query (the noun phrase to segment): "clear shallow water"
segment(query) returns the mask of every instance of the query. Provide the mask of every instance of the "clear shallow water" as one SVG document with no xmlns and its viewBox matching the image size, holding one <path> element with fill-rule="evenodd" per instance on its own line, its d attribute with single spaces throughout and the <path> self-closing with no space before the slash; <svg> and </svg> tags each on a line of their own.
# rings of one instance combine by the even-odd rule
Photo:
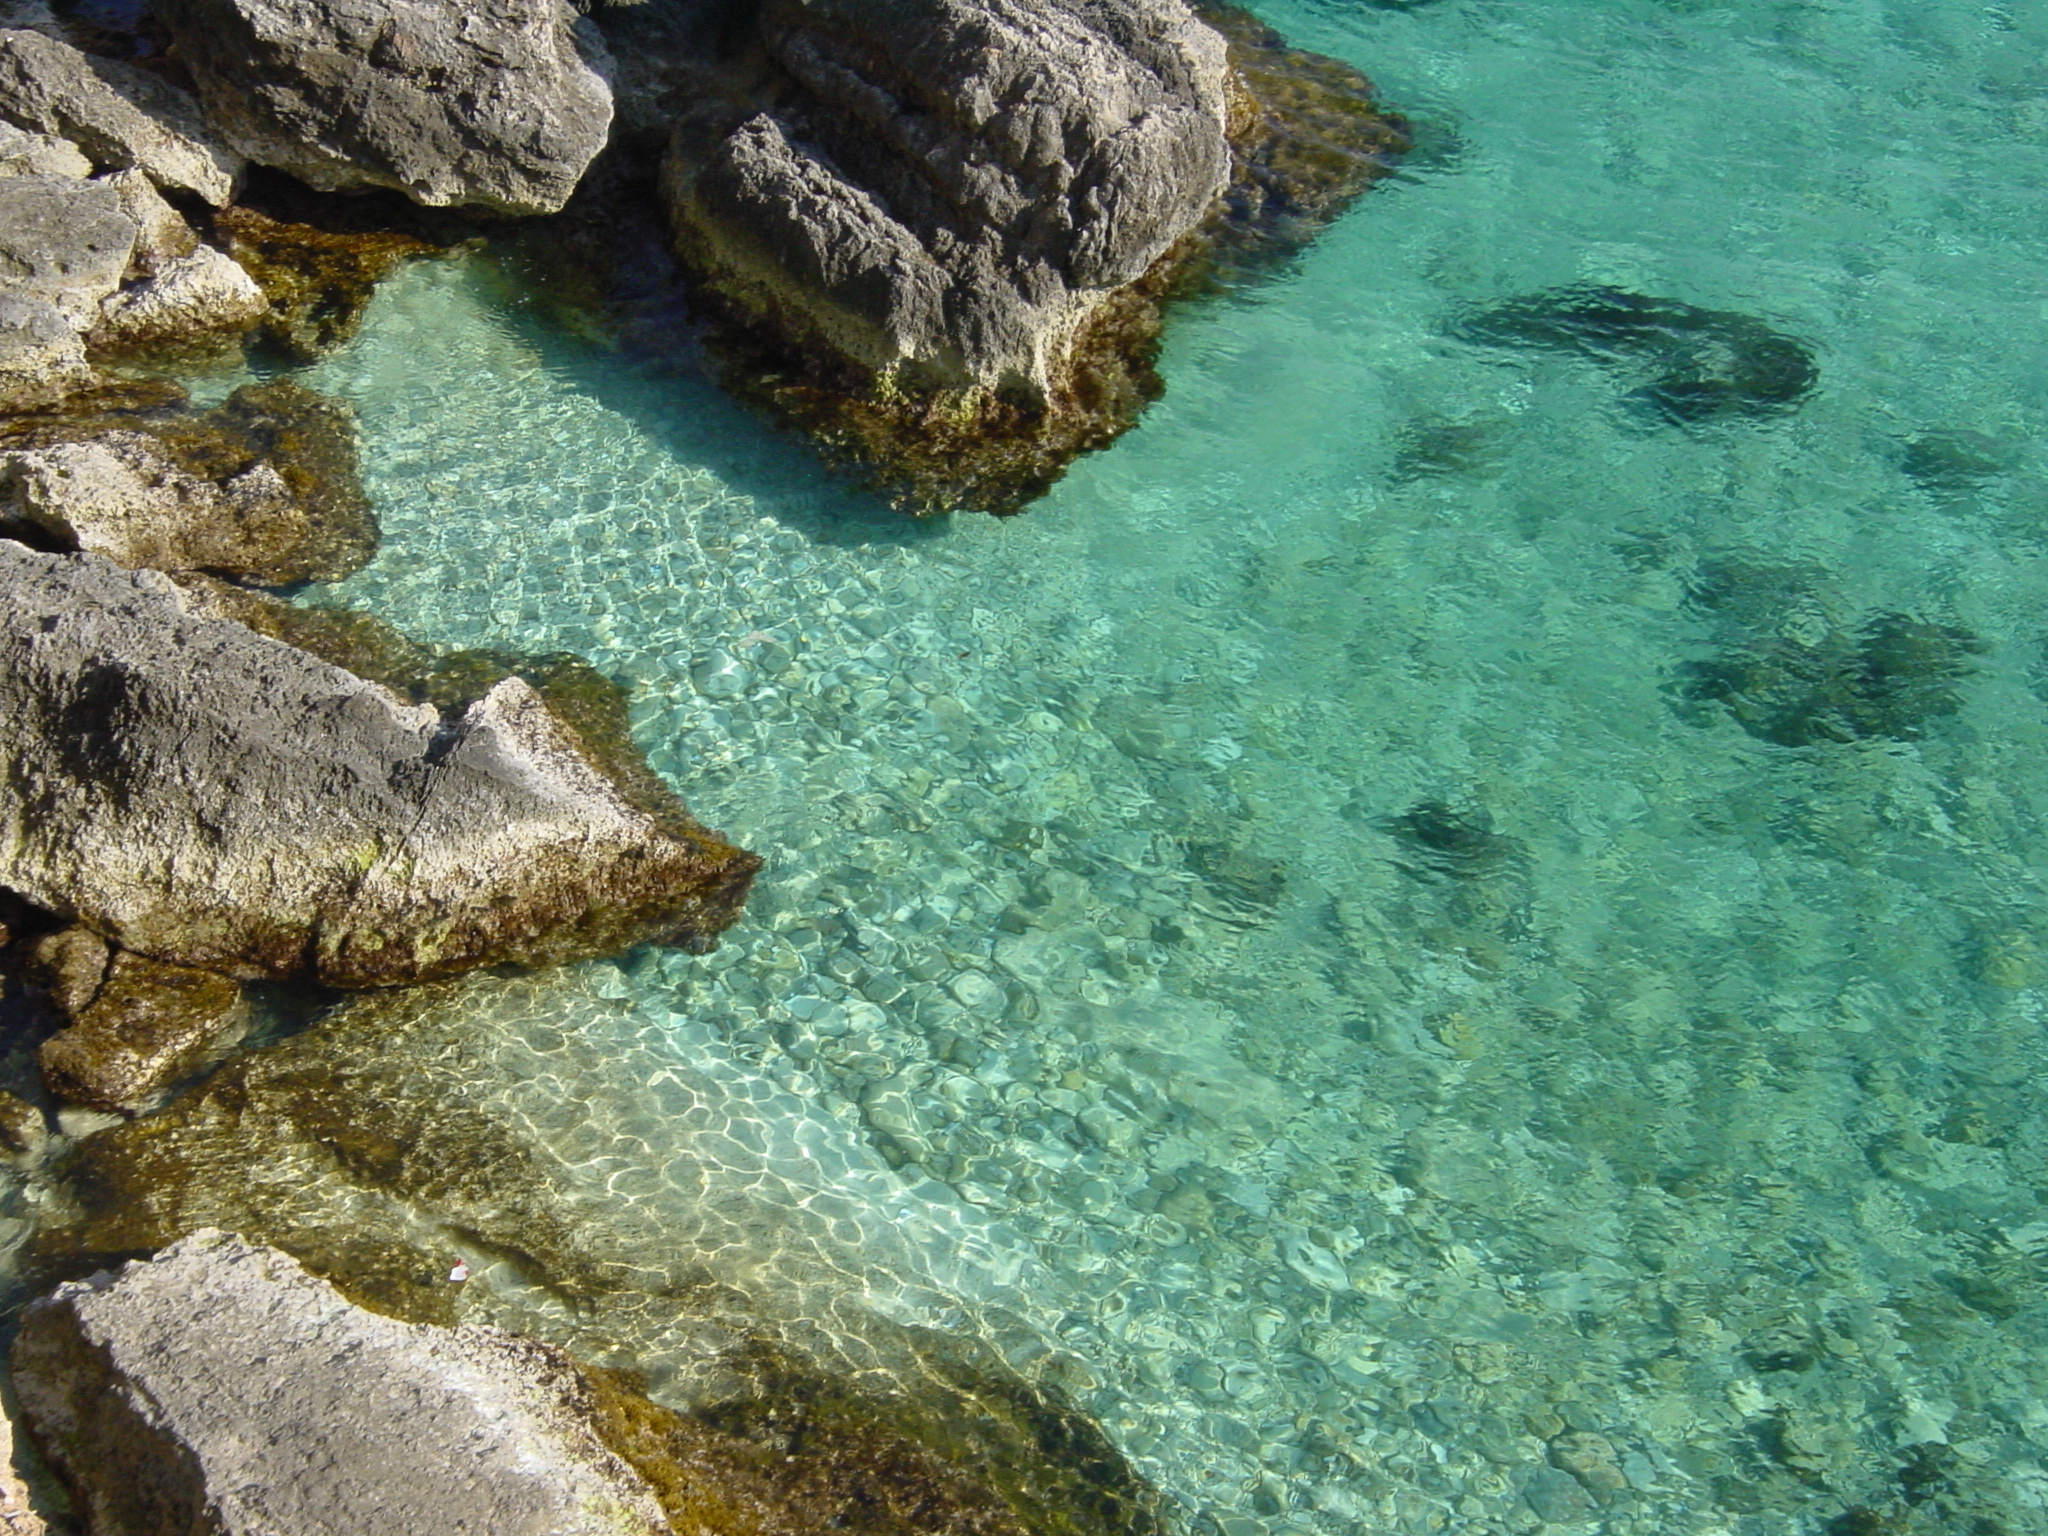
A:
<svg viewBox="0 0 2048 1536">
<path fill-rule="evenodd" d="M 770 859 L 748 919 L 714 957 L 642 956 L 529 984 L 514 1028 L 482 987 L 473 1027 L 506 1033 L 495 1094 L 599 1191 L 621 1186 L 620 1243 L 685 1243 L 699 1208 L 745 1209 L 725 1262 L 756 1271 L 804 1232 L 848 1291 L 892 1315 L 983 1329 L 1090 1405 L 1192 1519 L 1250 1532 L 1603 1530 L 1684 1534 L 1814 1532 L 1862 1507 L 1917 1533 L 2048 1530 L 2048 1109 L 2039 1080 L 2048 943 L 2043 874 L 2043 453 L 2048 18 L 2017 5 L 1436 4 L 1409 11 L 1307 1 L 1261 8 L 1297 42 L 1353 59 L 1436 128 L 1414 174 L 1371 195 L 1277 283 L 1176 320 L 1162 405 L 1022 519 L 911 526 L 831 482 L 807 455 L 698 382 L 651 377 L 546 331 L 471 267 L 422 265 L 391 283 L 359 343 L 309 376 L 359 408 L 386 550 L 339 594 L 436 641 L 576 649 L 636 686 L 640 740 L 701 815 Z M 1817 347 L 1823 385 L 1795 416 L 1680 430 L 1633 414 L 1615 375 L 1579 361 L 1447 340 L 1459 304 L 1591 281 L 1762 317 Z M 1858 634 L 1886 613 L 1970 631 L 1984 647 L 1921 739 L 1773 746 L 1711 704 L 1679 708 L 1685 669 L 1740 649 Z M 1437 803 L 1504 838 L 1463 864 L 1420 853 L 1395 819 Z M 1944 470 L 1909 442 L 1961 431 L 2004 467 Z M 573 1070 L 511 1040 L 572 1025 Z"/>
</svg>

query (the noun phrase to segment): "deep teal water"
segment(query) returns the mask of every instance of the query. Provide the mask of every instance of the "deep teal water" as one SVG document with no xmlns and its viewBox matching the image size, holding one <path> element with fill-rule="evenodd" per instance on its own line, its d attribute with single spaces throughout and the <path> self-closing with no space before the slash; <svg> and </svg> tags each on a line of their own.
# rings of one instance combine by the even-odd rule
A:
<svg viewBox="0 0 2048 1536">
<path fill-rule="evenodd" d="M 1354 60 L 1424 124 L 1424 151 L 1267 286 L 1175 319 L 1161 405 L 1020 520 L 908 525 L 708 387 L 556 336 L 477 265 L 421 265 L 391 283 L 360 342 L 310 375 L 360 410 L 386 549 L 338 593 L 437 641 L 577 649 L 636 686 L 640 740 L 701 814 L 770 858 L 749 918 L 715 957 L 639 956 L 540 982 L 533 1006 L 582 1042 L 575 1068 L 507 1065 L 496 1092 L 596 1180 L 655 1170 L 627 1199 L 681 1231 L 705 1187 L 736 1212 L 730 1262 L 777 1305 L 810 1306 L 829 1288 L 905 1317 L 982 1330 L 1096 1411 L 1198 1529 L 1249 1532 L 2018 1533 L 2048 1529 L 2048 1119 L 2040 1072 L 2048 966 L 2043 824 L 2048 360 L 2048 12 L 2028 5 L 1447 0 L 1411 8 L 1300 0 L 1259 8 L 1298 43 Z M 1820 386 L 1793 414 L 1675 426 L 1628 404 L 1629 377 L 1579 357 L 1477 346 L 1452 334 L 1469 305 L 1591 283 L 1753 316 L 1813 346 Z M 1758 737 L 1700 679 L 1864 699 L 1863 735 L 1785 723 Z M 803 1278 L 773 1274 L 796 1234 L 832 1260 Z M 658 1112 L 681 1075 L 718 1122 Z"/>
</svg>

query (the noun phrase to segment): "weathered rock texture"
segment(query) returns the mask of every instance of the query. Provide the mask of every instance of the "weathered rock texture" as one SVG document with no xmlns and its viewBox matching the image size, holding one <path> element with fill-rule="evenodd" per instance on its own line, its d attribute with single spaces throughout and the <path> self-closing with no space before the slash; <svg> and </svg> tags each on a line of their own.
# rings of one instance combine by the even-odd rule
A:
<svg viewBox="0 0 2048 1536">
<path fill-rule="evenodd" d="M 1162 302 L 1230 222 L 1270 226 L 1301 184 L 1370 164 L 1377 173 L 1397 138 L 1355 71 L 1285 49 L 1241 12 L 1229 14 L 1230 41 L 1180 0 L 1003 0 L 769 0 L 724 26 L 664 34 L 625 12 L 619 36 L 703 53 L 696 66 L 636 57 L 628 72 L 632 123 L 660 108 L 679 114 L 661 180 L 679 257 L 716 322 L 732 380 L 855 461 L 870 464 L 908 506 L 928 511 L 963 505 L 1010 512 L 1046 489 L 1076 454 L 1108 443 L 1161 388 L 1152 366 Z M 1300 155 L 1292 124 L 1310 120 L 1324 153 Z M 1320 91 L 1299 89 L 1305 71 L 1325 74 Z M 1322 216 L 1365 183 L 1324 199 Z M 1314 226 L 1304 219 L 1288 232 L 1297 244 Z"/>
<path fill-rule="evenodd" d="M 209 1229 L 117 1274 L 69 1284 L 26 1310 L 11 1364 L 30 1427 L 76 1493 L 96 1536 L 259 1536 L 408 1536 L 465 1530 L 507 1536 L 666 1536 L 670 1528 L 645 1481 L 601 1442 L 591 1424 L 583 1377 L 559 1351 L 493 1329 L 412 1326 L 355 1308 L 284 1255 Z"/>
<path fill-rule="evenodd" d="M 232 622 L 200 616 L 166 576 L 127 572 L 95 557 L 47 555 L 0 543 L 0 737 L 11 744 L 0 770 L 0 884 L 138 955 L 244 978 L 306 977 L 342 987 L 396 984 L 500 962 L 547 964 L 652 940 L 704 942 L 735 919 L 758 861 L 675 814 L 658 822 L 593 767 L 593 753 L 520 677 L 506 678 L 453 719 Z"/>
<path fill-rule="evenodd" d="M 34 946 L 26 967 L 63 1027 L 40 1047 L 40 1061 L 46 1087 L 61 1099 L 111 1113 L 136 1114 L 149 1107 L 167 1091 L 219 1061 L 242 1038 L 248 1023 L 248 1009 L 236 982 L 209 972 L 174 966 L 113 950 L 88 930 L 74 927 L 41 939 Z"/>
<path fill-rule="evenodd" d="M 47 1527 L 32 1507 L 28 1491 L 12 1467 L 14 1428 L 11 1417 L 0 1411 L 0 1536 L 44 1536 Z"/>
<path fill-rule="evenodd" d="M 45 408 L 91 386 L 99 376 L 86 359 L 83 339 L 77 327 L 48 298 L 0 288 L 0 414 Z"/>
<path fill-rule="evenodd" d="M 51 176 L 23 176 L 0 181 L 0 270 L 9 291 L 23 298 L 44 300 L 81 331 L 97 321 L 100 303 L 120 289 L 141 231 L 125 211 L 119 191 L 103 183 Z"/>
<path fill-rule="evenodd" d="M 516 215 L 558 210 L 605 142 L 612 112 L 602 40 L 561 0 L 161 0 L 155 10 L 176 38 L 180 60 L 194 73 L 210 124 L 250 160 L 289 172 L 322 191 L 386 186 L 429 206 L 474 205 Z"/>
<path fill-rule="evenodd" d="M 159 76 L 115 60 L 90 56 L 37 30 L 0 29 L 0 118 L 30 132 L 57 136 L 79 147 L 99 171 L 139 168 L 162 190 L 190 194 L 216 207 L 229 201 L 245 161 L 222 143 L 204 125 L 196 100 Z"/>
<path fill-rule="evenodd" d="M 275 585 L 343 578 L 368 562 L 377 547 L 378 525 L 361 485 L 354 420 L 346 408 L 288 380 L 240 388 L 217 410 L 68 416 L 0 429 L 0 533 L 43 546 L 101 554 L 121 565 L 178 572 L 204 571 Z"/>
</svg>

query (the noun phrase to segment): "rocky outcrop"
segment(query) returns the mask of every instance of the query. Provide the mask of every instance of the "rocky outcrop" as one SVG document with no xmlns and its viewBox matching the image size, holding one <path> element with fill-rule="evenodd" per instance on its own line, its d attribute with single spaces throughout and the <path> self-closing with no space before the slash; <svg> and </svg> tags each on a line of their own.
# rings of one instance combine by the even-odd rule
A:
<svg viewBox="0 0 2048 1536">
<path fill-rule="evenodd" d="M 48 555 L 0 543 L 0 736 L 11 748 L 0 768 L 0 885 L 138 955 L 237 977 L 304 977 L 343 987 L 395 984 L 502 962 L 545 964 L 653 940 L 704 944 L 735 919 L 759 861 L 702 830 L 679 807 L 662 820 L 637 807 L 593 765 L 593 753 L 520 677 L 507 677 L 452 718 L 227 620 L 204 617 L 166 576 L 125 571 L 97 557 Z"/>
<path fill-rule="evenodd" d="M 344 578 L 367 563 L 377 548 L 378 525 L 361 485 L 354 420 L 346 408 L 288 380 L 240 388 L 217 410 L 62 417 L 0 433 L 0 533 L 46 547 L 100 554 L 122 565 L 177 572 L 204 571 L 272 585 Z"/>
<path fill-rule="evenodd" d="M 1243 234 L 1296 245 L 1378 173 L 1403 140 L 1356 70 L 1286 48 L 1248 16 L 1167 0 L 1105 0 L 1082 7 L 1049 0 L 922 0 L 882 7 L 841 0 L 771 0 L 687 27 L 626 12 L 616 23 L 628 128 L 667 111 L 676 121 L 660 181 L 678 256 L 713 327 L 730 383 L 816 434 L 833 452 L 866 466 L 902 504 L 923 512 L 962 506 L 1013 512 L 1056 480 L 1073 456 L 1110 442 L 1162 388 L 1153 368 L 1162 306 L 1219 243 Z"/>
<path fill-rule="evenodd" d="M 914 424 L 924 437 L 1014 436 L 1049 417 L 1089 412 L 1088 358 L 1115 298 L 1201 222 L 1228 179 L 1228 75 L 1223 40 L 1177 0 L 1113 0 L 1083 9 L 1044 1 L 996 6 L 981 0 L 925 0 L 890 7 L 770 0 L 759 8 L 751 41 L 764 71 L 754 110 L 730 122 L 687 117 L 672 142 L 663 184 L 682 259 L 730 316 L 791 353 L 813 353 L 839 374 L 838 387 Z"/>
<path fill-rule="evenodd" d="M 187 194 L 216 207 L 229 201 L 245 161 L 207 130 L 193 97 L 159 76 L 116 60 L 94 57 L 36 30 L 0 29 L 0 119 L 30 132 L 55 136 L 77 146 L 99 171 L 138 168 L 164 191 Z"/>
<path fill-rule="evenodd" d="M 199 244 L 196 234 L 138 170 L 87 179 L 66 164 L 56 141 L 13 134 L 16 163 L 45 168 L 32 174 L 0 176 L 0 415 L 47 409 L 107 382 L 88 359 L 163 343 L 238 335 L 266 316 L 268 304 L 252 279 L 227 254 Z"/>
<path fill-rule="evenodd" d="M 11 1359 L 29 1427 L 74 1492 L 96 1536 L 161 1536 L 171 1531 L 240 1536 L 417 1536 L 426 1532 L 475 1531 L 510 1536 L 664 1536 L 671 1530 L 645 1481 L 602 1443 L 592 1424 L 585 1381 L 569 1359 L 549 1347 L 491 1329 L 413 1326 L 355 1308 L 284 1255 L 208 1229 L 118 1273 L 66 1285 L 26 1310 Z"/>
<path fill-rule="evenodd" d="M 770 1106 L 749 1106 L 680 1066 L 627 1108 L 601 1083 L 617 1077 L 622 1004 L 590 997 L 572 977 L 479 975 L 418 990 L 358 995 L 310 1029 L 238 1059 L 161 1113 L 77 1143 L 30 1264 L 74 1274 L 218 1225 L 285 1250 L 357 1302 L 414 1322 L 485 1322 L 542 1338 L 585 1360 L 640 1364 L 661 1383 L 658 1403 L 596 1383 L 607 1440 L 650 1479 L 678 1529 L 718 1536 L 832 1536 L 852 1531 L 918 1536 L 1161 1536 L 1155 1495 L 1083 1411 L 1005 1362 L 977 1331 L 895 1321 L 865 1298 L 926 1294 L 891 1264 L 889 1233 L 804 1212 L 815 1180 L 831 1210 L 841 1210 L 831 1150 L 781 1152 Z M 447 1281 L 457 1254 L 472 1266 L 465 1284 Z M 754 1118 L 769 1138 L 764 1149 L 741 1124 Z M 789 1149 L 811 1146 L 807 1130 L 786 1133 Z"/>
<path fill-rule="evenodd" d="M 195 75 L 208 119 L 219 133 L 252 161 L 287 171 L 321 191 L 384 186 L 429 206 L 471 205 L 515 215 L 560 209 L 606 140 L 612 113 L 602 41 L 563 0 L 309 0 L 159 0 L 155 12 L 176 38 L 179 58 Z"/>
<path fill-rule="evenodd" d="M 0 123 L 0 176 L 53 175 L 82 179 L 93 174 L 93 165 L 76 146 L 61 138 L 37 132 L 27 132 L 8 124 Z"/>
<path fill-rule="evenodd" d="M 150 1107 L 172 1088 L 216 1064 L 242 1039 L 249 1011 L 236 982 L 209 972 L 169 965 L 112 949 L 87 929 L 73 927 L 35 942 L 24 967 L 62 1027 L 39 1048 L 40 1063 L 46 1088 L 62 1100 L 111 1113 L 134 1115 Z"/>
</svg>

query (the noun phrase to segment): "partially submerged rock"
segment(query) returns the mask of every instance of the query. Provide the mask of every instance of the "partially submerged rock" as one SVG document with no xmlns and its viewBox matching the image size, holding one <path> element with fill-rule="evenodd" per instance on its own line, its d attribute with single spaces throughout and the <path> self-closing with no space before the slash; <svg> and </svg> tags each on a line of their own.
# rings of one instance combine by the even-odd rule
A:
<svg viewBox="0 0 2048 1536">
<path fill-rule="evenodd" d="M 30 132 L 57 136 L 79 147 L 99 171 L 138 168 L 165 191 L 188 194 L 216 207 L 229 201 L 245 161 L 206 128 L 195 99 L 159 76 L 117 60 L 91 56 L 37 30 L 0 29 L 0 118 Z"/>
<path fill-rule="evenodd" d="M 215 573 L 272 585 L 340 579 L 365 565 L 377 548 L 378 524 L 362 489 L 353 416 L 343 407 L 289 380 L 241 387 L 213 411 L 173 410 L 122 415 L 60 416 L 0 431 L 0 532 L 47 547 L 100 554 L 124 566 Z"/>
<path fill-rule="evenodd" d="M 716 1129 L 763 1112 L 725 1099 L 678 1060 L 629 1115 L 632 1172 L 600 1153 L 628 1130 L 598 1079 L 616 1072 L 616 1003 L 563 1012 L 570 978 L 478 976 L 417 991 L 356 997 L 308 1031 L 237 1060 L 163 1113 L 79 1142 L 51 1195 L 57 1218 L 38 1236 L 37 1268 L 71 1273 L 220 1224 L 284 1249 L 360 1303 L 413 1321 L 486 1321 L 549 1340 L 592 1362 L 645 1364 L 659 1403 L 616 1381 L 593 1383 L 604 1436 L 652 1482 L 678 1530 L 770 1536 L 1159 1536 L 1155 1497 L 1095 1424 L 1049 1384 L 1026 1380 L 975 1332 L 898 1323 L 866 1297 L 903 1295 L 904 1276 L 888 1266 L 889 1234 L 826 1216 L 809 1227 L 777 1153 L 759 1159 Z M 453 1253 L 472 1266 L 466 1284 L 447 1281 Z M 835 1247 L 821 1229 L 853 1234 Z"/>
<path fill-rule="evenodd" d="M 273 209 L 239 205 L 222 210 L 213 220 L 216 237 L 261 288 L 269 307 L 261 322 L 262 335 L 293 361 L 311 361 L 354 336 L 378 282 L 402 261 L 436 251 L 437 245 L 412 232 L 346 219 L 341 208 L 293 208 L 291 216 Z"/>
<path fill-rule="evenodd" d="M 31 1428 L 86 1512 L 95 1536 L 161 1536 L 170 1531 L 215 1531 L 227 1536 L 417 1536 L 430 1531 L 474 1531 L 509 1536 L 665 1536 L 672 1530 L 644 1481 L 595 1433 L 584 1377 L 558 1350 L 491 1329 L 412 1326 L 355 1308 L 284 1255 L 209 1229 L 116 1274 L 67 1285 L 27 1309 L 11 1356 L 14 1379 Z"/>
<path fill-rule="evenodd" d="M 180 60 L 194 73 L 210 124 L 250 160 L 289 172 L 319 190 L 390 187 L 428 206 L 470 205 L 510 214 L 548 213 L 561 207 L 605 141 L 612 114 L 602 42 L 563 0 L 417 0 L 406 5 L 338 0 L 159 0 L 155 11 L 175 36 Z"/>
<path fill-rule="evenodd" d="M 661 822 L 636 807 L 595 765 L 593 753 L 520 677 L 506 678 L 452 719 L 230 621 L 202 616 L 165 576 L 124 571 L 94 556 L 47 555 L 0 542 L 0 736 L 14 744 L 0 776 L 0 883 L 49 911 L 84 921 L 123 950 L 239 978 L 301 977 L 339 986 L 386 986 L 503 962 L 547 964 L 652 940 L 706 945 L 736 918 L 759 861 L 701 829 L 679 806 Z"/>
<path fill-rule="evenodd" d="M 680 104 L 661 186 L 681 260 L 714 324 L 730 382 L 813 432 L 920 512 L 966 506 L 1013 512 L 1056 480 L 1073 457 L 1114 439 L 1162 387 L 1152 368 L 1163 303 L 1230 227 L 1297 242 L 1382 168 L 1399 135 L 1355 71 L 1285 49 L 1241 12 L 1230 12 L 1231 44 L 1179 0 L 1109 0 L 1093 6 L 937 0 L 888 7 L 774 0 L 730 21 L 695 74 L 635 66 L 635 117 L 650 99 Z"/>
<path fill-rule="evenodd" d="M 46 1088 L 62 1100 L 111 1113 L 134 1115 L 151 1106 L 173 1087 L 215 1065 L 243 1038 L 250 1013 L 239 986 L 228 978 L 116 951 L 86 929 L 70 928 L 36 942 L 26 962 L 27 975 L 41 985 L 46 1002 L 62 1027 L 40 1047 L 39 1057 Z"/>
</svg>

